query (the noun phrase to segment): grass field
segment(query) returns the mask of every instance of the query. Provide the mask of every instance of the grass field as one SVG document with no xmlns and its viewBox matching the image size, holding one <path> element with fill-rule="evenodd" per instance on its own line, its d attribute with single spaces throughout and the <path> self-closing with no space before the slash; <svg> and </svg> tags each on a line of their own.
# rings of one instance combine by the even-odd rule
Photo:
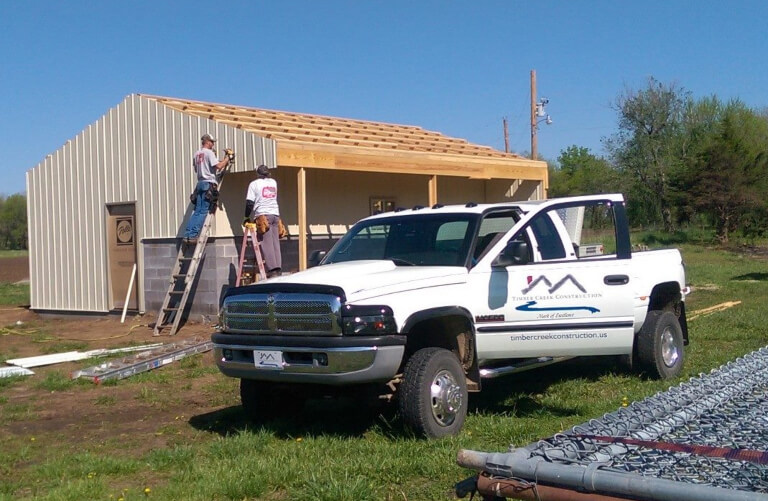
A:
<svg viewBox="0 0 768 501">
<path fill-rule="evenodd" d="M 0 259 L 8 257 L 17 257 L 28 256 L 28 251 L 26 250 L 0 250 Z"/>
<path fill-rule="evenodd" d="M 575 361 L 491 381 L 480 394 L 472 396 L 466 425 L 458 437 L 427 441 L 410 436 L 391 413 L 373 414 L 352 402 L 311 402 L 300 416 L 253 426 L 237 404 L 236 381 L 216 375 L 216 369 L 199 356 L 177 365 L 119 381 L 93 399 L 93 405 L 121 413 L 119 391 L 132 391 L 135 398 L 162 409 L 169 397 L 156 388 L 190 388 L 200 381 L 207 381 L 198 391 L 221 408 L 213 413 L 200 414 L 192 407 L 185 416 L 157 424 L 165 445 L 135 454 L 136 445 L 156 437 L 126 434 L 77 443 L 36 442 L 34 435 L 0 433 L 0 499 L 83 500 L 189 499 L 194 500 L 424 500 L 453 499 L 453 484 L 473 474 L 455 465 L 459 448 L 502 453 L 511 445 L 521 446 L 619 408 L 624 400 L 636 401 L 768 344 L 768 262 L 764 258 L 685 244 L 682 249 L 692 290 L 687 306 L 691 343 L 686 352 L 687 359 L 683 377 L 674 382 L 660 382 L 621 372 L 609 359 Z M 45 419 L 43 412 L 31 406 L 13 404 L 9 393 L 30 383 L 20 378 L 0 380 L 0 429 L 8 424 Z M 34 384 L 48 391 L 97 392 L 97 386 L 70 381 L 64 376 L 51 376 Z M 728 301 L 742 301 L 738 306 L 697 318 L 696 311 Z M 0 287 L 0 299 L 25 291 L 5 292 Z"/>
<path fill-rule="evenodd" d="M 29 283 L 21 284 L 0 283 L 0 305 L 6 306 L 9 305 L 25 305 L 29 304 L 29 299 L 30 287 Z"/>
</svg>

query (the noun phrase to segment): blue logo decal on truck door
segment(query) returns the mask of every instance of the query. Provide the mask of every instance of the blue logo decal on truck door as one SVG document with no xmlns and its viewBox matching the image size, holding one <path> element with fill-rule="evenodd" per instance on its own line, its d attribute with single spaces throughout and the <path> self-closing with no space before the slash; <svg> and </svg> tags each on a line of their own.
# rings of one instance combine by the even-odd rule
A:
<svg viewBox="0 0 768 501">
<path fill-rule="evenodd" d="M 535 312 L 550 311 L 569 311 L 584 310 L 588 311 L 592 313 L 596 313 L 600 311 L 600 310 L 594 307 L 586 306 L 562 307 L 534 307 L 537 303 L 537 301 L 528 301 L 527 303 L 516 307 L 516 310 L 521 311 Z"/>
</svg>

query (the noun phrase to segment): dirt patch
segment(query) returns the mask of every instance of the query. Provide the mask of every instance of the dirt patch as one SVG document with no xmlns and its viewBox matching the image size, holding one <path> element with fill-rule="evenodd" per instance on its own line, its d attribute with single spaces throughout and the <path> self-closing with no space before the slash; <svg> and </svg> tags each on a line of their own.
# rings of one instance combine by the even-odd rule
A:
<svg viewBox="0 0 768 501">
<path fill-rule="evenodd" d="M 65 451 L 97 451 L 107 447 L 118 447 L 125 455 L 137 457 L 153 449 L 168 446 L 197 436 L 209 426 L 207 422 L 190 423 L 198 415 L 215 415 L 228 408 L 239 409 L 237 381 L 218 374 L 210 352 L 189 357 L 122 380 L 95 384 L 88 379 L 71 380 L 74 371 L 104 362 L 102 358 L 31 368 L 35 375 L 4 381 L 0 388 L 0 444 L 34 443 Z M 192 323 L 184 324 L 175 336 L 153 336 L 154 315 L 136 316 L 121 324 L 118 316 L 91 318 L 58 318 L 42 317 L 23 307 L 0 307 L 0 360 L 71 351 L 81 351 L 157 343 L 170 343 L 189 339 L 207 341 L 214 329 L 211 325 Z"/>
<path fill-rule="evenodd" d="M 210 425 L 203 416 L 213 416 L 210 423 L 229 408 L 238 409 L 237 381 L 221 375 L 215 367 L 211 352 L 189 357 L 125 379 L 96 384 L 87 379 L 71 380 L 72 372 L 105 362 L 108 358 L 98 358 L 31 368 L 35 375 L 0 380 L 0 444 L 11 450 L 32 445 L 43 448 L 41 458 L 53 450 L 98 452 L 101 448 L 116 447 L 125 455 L 137 457 L 148 451 L 197 436 Z M 193 322 L 183 324 L 175 336 L 153 336 L 154 314 L 129 317 L 122 324 L 118 315 L 92 317 L 39 315 L 24 306 L 0 306 L 0 367 L 9 367 L 3 360 L 74 351 L 117 348 L 158 343 L 171 343 L 189 339 L 207 341 L 214 329 L 212 325 Z M 29 257 L 0 258 L 0 283 L 16 283 L 29 278 Z"/>
<path fill-rule="evenodd" d="M 10 257 L 0 259 L 0 283 L 16 283 L 29 278 L 29 259 L 25 256 L 20 257 Z"/>
<path fill-rule="evenodd" d="M 764 245 L 742 245 L 735 250 L 739 253 L 754 258 L 764 260 L 768 260 L 768 246 Z"/>
</svg>

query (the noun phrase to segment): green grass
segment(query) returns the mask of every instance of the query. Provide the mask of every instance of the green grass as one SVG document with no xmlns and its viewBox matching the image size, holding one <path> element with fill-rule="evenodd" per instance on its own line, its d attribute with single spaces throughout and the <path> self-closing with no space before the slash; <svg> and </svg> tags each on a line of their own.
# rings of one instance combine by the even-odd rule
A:
<svg viewBox="0 0 768 501">
<path fill-rule="evenodd" d="M 15 284 L 5 283 L 0 283 L 0 306 L 4 306 L 11 305 L 15 306 L 20 305 L 30 305 L 30 283 Z"/>
<path fill-rule="evenodd" d="M 0 282 L 0 307 L 10 305 L 16 306 L 21 305 L 30 305 L 30 287 L 29 283 L 15 284 Z M 0 267 L 2 264 L 2 259 L 6 258 L 28 256 L 28 251 L 24 250 L 0 250 Z"/>
<path fill-rule="evenodd" d="M 731 252 L 682 243 L 682 250 L 693 291 L 686 302 L 689 318 L 698 310 L 728 301 L 742 301 L 738 306 L 689 321 L 690 342 L 683 376 L 675 381 L 655 381 L 620 371 L 609 358 L 573 361 L 486 382 L 482 393 L 470 396 L 470 413 L 459 437 L 427 441 L 409 435 L 390 411 L 374 414 L 353 402 L 313 401 L 299 415 L 253 424 L 244 415 L 237 398 L 237 381 L 220 376 L 198 390 L 219 408 L 204 414 L 191 405 L 184 416 L 156 422 L 155 436 L 165 440 L 132 458 L 120 445 L 149 440 L 147 436 L 116 436 L 106 443 L 83 440 L 74 451 L 70 444 L 32 442 L 27 435 L 0 434 L 0 499 L 78 500 L 82 499 L 229 500 L 392 500 L 453 499 L 453 485 L 474 473 L 456 466 L 456 455 L 460 448 L 502 453 L 511 445 L 522 446 L 620 408 L 622 402 L 639 400 L 768 344 L 768 262 Z M 77 385 L 52 376 L 39 384 L 52 391 L 105 391 L 92 401 L 103 411 L 120 412 L 120 403 L 108 391 L 134 389 L 137 400 L 152 408 L 163 407 L 164 395 L 158 387 L 190 388 L 198 378 L 211 375 L 196 357 L 162 370 L 105 385 Z M 0 425 L 35 419 L 36 410 L 8 400 L 0 400 Z M 17 381 L 0 387 L 2 396 L 21 382 Z"/>
<path fill-rule="evenodd" d="M 29 253 L 28 250 L 0 250 L 0 259 L 4 258 L 17 257 L 23 257 L 28 256 Z"/>
</svg>

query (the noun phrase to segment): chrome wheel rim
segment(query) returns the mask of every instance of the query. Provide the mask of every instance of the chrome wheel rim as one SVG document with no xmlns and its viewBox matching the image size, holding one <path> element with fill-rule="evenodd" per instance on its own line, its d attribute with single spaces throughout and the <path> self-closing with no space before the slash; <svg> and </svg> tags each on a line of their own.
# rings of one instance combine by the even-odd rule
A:
<svg viewBox="0 0 768 501">
<path fill-rule="evenodd" d="M 680 355 L 678 346 L 674 334 L 670 328 L 665 328 L 661 336 L 661 354 L 664 364 L 668 367 L 673 367 L 677 362 Z"/>
<path fill-rule="evenodd" d="M 432 382 L 430 390 L 431 394 L 431 408 L 433 416 L 436 422 L 442 426 L 450 426 L 455 420 L 463 404 L 462 397 L 461 388 L 454 376 L 449 371 L 443 370 L 436 374 Z"/>
</svg>

